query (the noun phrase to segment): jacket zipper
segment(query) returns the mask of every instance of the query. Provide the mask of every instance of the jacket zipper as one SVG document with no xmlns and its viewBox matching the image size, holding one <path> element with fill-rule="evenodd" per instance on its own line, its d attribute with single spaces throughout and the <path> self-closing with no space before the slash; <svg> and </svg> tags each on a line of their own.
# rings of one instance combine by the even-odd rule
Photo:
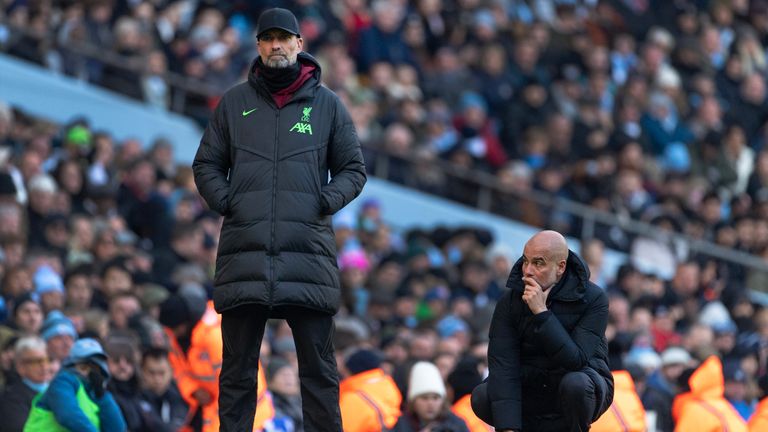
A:
<svg viewBox="0 0 768 432">
<path fill-rule="evenodd" d="M 276 253 L 276 249 L 275 245 L 276 221 L 277 191 L 278 167 L 278 151 L 280 120 L 280 107 L 275 111 L 276 119 L 273 161 L 273 175 L 272 198 L 272 216 L 270 242 L 270 248 L 269 259 L 270 263 L 269 270 L 269 295 L 268 304 L 270 309 L 272 308 L 276 281 L 274 279 L 275 272 L 274 269 L 274 261 Z"/>
</svg>

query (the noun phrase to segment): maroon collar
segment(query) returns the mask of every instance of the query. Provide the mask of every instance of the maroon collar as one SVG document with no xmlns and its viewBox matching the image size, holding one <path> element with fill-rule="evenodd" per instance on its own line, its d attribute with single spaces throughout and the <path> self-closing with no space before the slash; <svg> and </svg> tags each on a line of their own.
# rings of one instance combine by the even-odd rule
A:
<svg viewBox="0 0 768 432">
<path fill-rule="evenodd" d="M 286 105 L 290 100 L 294 93 L 299 90 L 304 83 L 312 76 L 316 68 L 316 66 L 312 64 L 302 63 L 299 75 L 293 83 L 287 87 L 272 94 L 273 99 L 279 109 Z"/>
</svg>

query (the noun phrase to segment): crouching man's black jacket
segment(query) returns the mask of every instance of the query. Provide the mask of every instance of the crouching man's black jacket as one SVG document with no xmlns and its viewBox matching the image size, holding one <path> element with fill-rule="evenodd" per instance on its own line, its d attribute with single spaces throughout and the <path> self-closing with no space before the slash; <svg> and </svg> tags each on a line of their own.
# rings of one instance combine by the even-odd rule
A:
<svg viewBox="0 0 768 432">
<path fill-rule="evenodd" d="M 608 315 L 608 300 L 603 290 L 589 281 L 589 270 L 576 254 L 570 250 L 565 273 L 547 297 L 547 311 L 534 316 L 522 299 L 524 288 L 522 280 L 522 258 L 514 265 L 507 282 L 508 292 L 503 295 L 496 307 L 490 328 L 488 393 L 494 424 L 497 429 L 524 429 L 526 423 L 535 421 L 540 430 L 543 423 L 557 424 L 560 416 L 558 404 L 558 385 L 565 374 L 572 371 L 584 371 L 593 381 L 602 380 L 606 385 L 595 387 L 608 393 L 597 398 L 605 403 L 598 407 L 600 413 L 608 408 L 613 398 L 613 380 L 607 362 L 607 342 L 605 337 Z"/>
</svg>

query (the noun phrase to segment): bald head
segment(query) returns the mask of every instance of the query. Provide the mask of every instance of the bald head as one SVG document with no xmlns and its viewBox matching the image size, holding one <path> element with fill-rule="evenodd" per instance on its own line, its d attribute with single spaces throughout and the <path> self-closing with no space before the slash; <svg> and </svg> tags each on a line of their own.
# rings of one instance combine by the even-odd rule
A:
<svg viewBox="0 0 768 432">
<path fill-rule="evenodd" d="M 568 255 L 568 248 L 566 240 L 560 233 L 552 230 L 544 230 L 534 235 L 527 243 L 539 250 L 545 250 L 549 251 L 549 257 L 556 261 L 566 260 Z"/>
<path fill-rule="evenodd" d="M 549 230 L 545 230 L 538 233 L 529 239 L 525 246 L 523 254 L 523 266 L 522 268 L 524 277 L 534 278 L 545 291 L 552 287 L 561 277 L 565 272 L 568 253 L 568 248 L 565 238 L 558 232 Z"/>
</svg>

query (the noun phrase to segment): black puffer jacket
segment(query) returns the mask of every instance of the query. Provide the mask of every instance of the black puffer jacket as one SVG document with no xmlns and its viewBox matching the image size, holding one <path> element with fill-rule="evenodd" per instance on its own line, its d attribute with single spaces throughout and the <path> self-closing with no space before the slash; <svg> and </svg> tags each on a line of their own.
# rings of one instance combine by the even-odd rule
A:
<svg viewBox="0 0 768 432">
<path fill-rule="evenodd" d="M 295 305 L 335 314 L 341 301 L 334 236 L 331 226 L 331 216 L 350 202 L 360 193 L 366 180 L 364 162 L 355 130 L 348 112 L 335 94 L 320 84 L 320 66 L 310 55 L 300 52 L 299 59 L 303 67 L 314 67 L 313 75 L 296 91 L 285 106 L 278 108 L 263 83 L 251 72 L 248 82 L 233 87 L 222 98 L 203 136 L 193 164 L 196 186 L 209 206 L 225 216 L 220 238 L 214 283 L 214 304 L 219 312 L 247 303 L 271 306 Z"/>
<path fill-rule="evenodd" d="M 488 395 L 490 399 L 494 426 L 498 429 L 525 429 L 525 422 L 535 422 L 540 430 L 561 430 L 563 417 L 559 411 L 557 392 L 562 377 L 569 371 L 584 371 L 593 381 L 604 380 L 606 393 L 597 399 L 605 403 L 598 407 L 594 419 L 607 409 L 613 398 L 613 379 L 607 364 L 607 342 L 605 336 L 608 314 L 608 300 L 603 290 L 589 281 L 589 269 L 574 252 L 569 251 L 565 273 L 548 297 L 547 302 L 548 311 L 534 316 L 522 299 L 524 288 L 522 280 L 522 258 L 514 265 L 507 282 L 508 292 L 503 295 L 496 307 L 490 328 Z M 542 425 L 552 423 L 552 429 Z"/>
</svg>

